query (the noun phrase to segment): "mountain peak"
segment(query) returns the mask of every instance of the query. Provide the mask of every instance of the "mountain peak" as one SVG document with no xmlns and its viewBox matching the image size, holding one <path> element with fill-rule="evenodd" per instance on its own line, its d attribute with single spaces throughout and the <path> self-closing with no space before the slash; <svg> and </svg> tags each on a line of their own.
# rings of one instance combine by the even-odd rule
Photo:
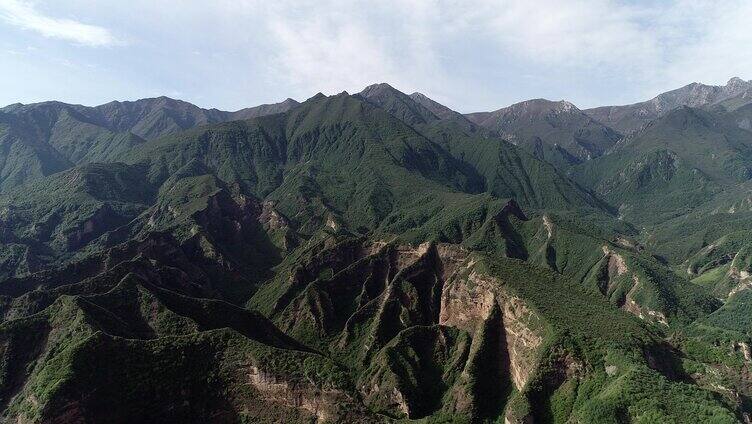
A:
<svg viewBox="0 0 752 424">
<path fill-rule="evenodd" d="M 377 97 L 390 96 L 408 96 L 400 91 L 396 89 L 387 83 L 377 83 L 368 86 L 361 91 L 359 95 L 367 99 L 372 99 Z"/>
<path fill-rule="evenodd" d="M 731 85 L 741 83 L 747 83 L 749 82 L 745 81 L 739 77 L 735 76 L 735 77 L 730 78 L 726 85 Z"/>
<path fill-rule="evenodd" d="M 101 107 L 119 105 L 138 105 L 161 106 L 168 106 L 183 105 L 197 107 L 188 102 L 181 100 L 172 98 L 162 95 L 163 96 L 143 98 L 134 100 L 130 100 L 120 101 L 116 100 L 94 107 Z"/>
<path fill-rule="evenodd" d="M 19 108 L 24 106 L 24 104 L 19 102 L 17 102 L 5 106 L 1 108 L 0 107 L 0 111 L 8 111 Z"/>
<path fill-rule="evenodd" d="M 318 93 L 306 100 L 307 101 L 317 101 L 321 99 L 328 97 L 319 91 Z"/>
<path fill-rule="evenodd" d="M 383 82 L 379 83 L 375 83 L 368 86 L 363 89 L 361 93 L 364 92 L 368 92 L 376 90 L 396 90 L 390 84 Z"/>
<path fill-rule="evenodd" d="M 498 111 L 515 111 L 527 114 L 563 113 L 570 112 L 579 112 L 579 109 L 573 103 L 563 100 L 555 101 L 539 98 L 537 99 L 532 99 L 513 104 L 506 108 L 503 108 Z"/>
<path fill-rule="evenodd" d="M 738 77 L 732 77 L 727 83 L 725 87 L 727 91 L 732 92 L 742 91 L 748 89 L 752 87 L 752 81 L 746 81 Z"/>
<path fill-rule="evenodd" d="M 572 103 L 564 100 L 555 101 L 539 98 L 519 102 L 492 112 L 483 112 L 466 115 L 471 121 L 496 133 L 511 142 L 528 150 L 540 159 L 566 167 L 601 155 L 614 145 L 619 138 L 620 134 L 590 118 Z"/>
<path fill-rule="evenodd" d="M 370 85 L 361 91 L 358 96 L 373 104 L 374 104 L 396 117 L 406 122 L 411 125 L 416 124 L 421 124 L 440 119 L 432 111 L 412 97 L 394 88 L 390 85 L 386 83 L 379 83 Z"/>
</svg>

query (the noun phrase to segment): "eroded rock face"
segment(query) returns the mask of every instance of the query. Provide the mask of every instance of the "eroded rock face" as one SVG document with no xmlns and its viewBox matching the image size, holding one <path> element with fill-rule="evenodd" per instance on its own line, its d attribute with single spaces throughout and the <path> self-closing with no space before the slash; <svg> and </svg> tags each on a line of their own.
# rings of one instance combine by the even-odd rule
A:
<svg viewBox="0 0 752 424">
<path fill-rule="evenodd" d="M 732 259 L 731 264 L 727 273 L 727 278 L 736 284 L 729 292 L 727 298 L 729 298 L 742 291 L 752 287 L 752 275 L 750 272 L 752 268 L 750 265 L 751 259 L 750 250 L 748 247 L 744 247 L 737 252 Z"/>
<path fill-rule="evenodd" d="M 274 204 L 269 201 L 263 201 L 261 212 L 259 216 L 259 221 L 264 224 L 267 228 L 272 229 L 283 229 L 289 227 L 289 221 L 282 215 L 274 209 Z"/>
<path fill-rule="evenodd" d="M 617 305 L 622 309 L 636 316 L 640 319 L 667 326 L 668 324 L 667 317 L 663 312 L 651 309 L 639 303 L 636 298 L 636 294 L 642 289 L 642 283 L 636 272 L 629 268 L 624 256 L 620 253 L 612 249 L 607 245 L 602 246 L 604 256 L 605 264 L 605 279 L 600 282 L 600 287 L 601 293 L 610 298 L 614 292 L 620 289 L 627 292 L 621 297 L 616 299 Z"/>
<path fill-rule="evenodd" d="M 257 366 L 249 366 L 247 374 L 247 381 L 253 388 L 257 390 L 264 400 L 305 411 L 316 419 L 318 423 L 329 422 L 338 422 L 341 416 L 338 406 L 344 404 L 348 404 L 352 406 L 353 402 L 346 394 L 340 391 L 323 389 L 304 382 L 292 381 L 265 371 Z"/>
<path fill-rule="evenodd" d="M 662 312 L 651 309 L 641 305 L 635 300 L 635 293 L 639 290 L 641 282 L 637 275 L 632 276 L 633 285 L 629 292 L 626 294 L 625 302 L 622 306 L 623 309 L 631 313 L 641 319 L 656 323 L 659 323 L 665 326 L 668 326 L 668 322 L 666 316 Z"/>
<path fill-rule="evenodd" d="M 609 275 L 613 275 L 620 276 L 626 273 L 628 270 L 626 263 L 623 257 L 619 254 L 613 251 L 606 246 L 603 246 L 603 250 L 604 254 L 608 257 L 608 267 Z"/>
<path fill-rule="evenodd" d="M 495 306 L 501 310 L 501 320 L 509 362 L 511 376 L 517 390 L 522 390 L 527 382 L 537 362 L 536 351 L 542 342 L 542 333 L 540 329 L 540 320 L 519 297 L 510 294 L 503 288 L 503 282 L 493 277 L 483 275 L 472 269 L 472 262 L 467 262 L 464 270 L 470 273 L 466 276 L 458 274 L 443 288 L 440 324 L 459 328 L 469 332 L 475 331 L 491 314 Z"/>
<path fill-rule="evenodd" d="M 739 341 L 740 342 L 736 342 L 732 343 L 732 349 L 735 351 L 740 351 L 744 357 L 745 361 L 749 362 L 752 361 L 752 352 L 748 343 Z"/>
<path fill-rule="evenodd" d="M 294 272 L 288 293 L 277 301 L 278 324 L 285 330 L 302 338 L 314 331 L 316 339 L 334 341 L 321 347 L 335 356 L 344 355 L 367 371 L 357 385 L 368 407 L 396 416 L 419 418 L 443 409 L 447 413 L 474 416 L 492 416 L 498 412 L 489 409 L 504 403 L 496 400 L 489 401 L 483 385 L 490 385 L 499 397 L 513 385 L 518 390 L 524 389 L 537 364 L 543 333 L 541 320 L 523 300 L 510 292 L 502 281 L 480 271 L 470 253 L 457 245 L 426 243 L 414 246 L 378 242 L 362 244 L 345 243 L 313 259 L 309 265 Z M 321 280 L 323 270 L 330 276 Z M 489 368 L 489 361 L 496 363 Z"/>
<path fill-rule="evenodd" d="M 515 417 L 510 414 L 506 414 L 508 415 L 504 417 L 504 423 L 507 424 L 533 424 L 533 417 L 530 415 L 526 415 L 522 417 Z"/>
</svg>

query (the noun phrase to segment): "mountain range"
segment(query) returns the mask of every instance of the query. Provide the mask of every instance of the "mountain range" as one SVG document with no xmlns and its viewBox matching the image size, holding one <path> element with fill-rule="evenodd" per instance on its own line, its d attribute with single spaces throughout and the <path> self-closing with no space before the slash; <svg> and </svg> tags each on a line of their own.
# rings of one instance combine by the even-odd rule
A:
<svg viewBox="0 0 752 424">
<path fill-rule="evenodd" d="M 737 77 L 733 77 L 723 86 L 712 86 L 699 83 L 693 83 L 685 86 L 659 95 L 650 100 L 630 105 L 598 107 L 584 111 L 591 117 L 623 133 L 635 131 L 651 121 L 679 107 L 684 106 L 698 108 L 721 104 L 749 103 L 748 99 L 752 94 L 752 81 L 745 81 Z"/>
<path fill-rule="evenodd" d="M 420 93 L 406 94 L 382 82 L 355 94 L 322 95 L 228 112 L 162 97 L 90 107 L 54 102 L 0 108 L 0 396 L 3 422 L 502 422 L 509 423 L 750 422 L 752 418 L 752 218 L 752 83 L 733 77 L 726 86 L 689 85 L 638 104 L 581 110 L 568 101 L 530 100 L 489 112 L 461 114 Z"/>
</svg>

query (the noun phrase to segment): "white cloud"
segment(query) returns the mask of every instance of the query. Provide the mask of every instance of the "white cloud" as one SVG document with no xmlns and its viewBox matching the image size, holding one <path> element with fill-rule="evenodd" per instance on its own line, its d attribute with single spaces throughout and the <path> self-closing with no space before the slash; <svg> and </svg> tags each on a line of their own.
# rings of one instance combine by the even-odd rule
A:
<svg viewBox="0 0 752 424">
<path fill-rule="evenodd" d="M 87 45 L 110 45 L 118 42 L 109 29 L 83 24 L 81 16 L 103 23 L 139 47 L 112 58 L 105 50 L 66 52 L 71 61 L 95 61 L 130 84 L 180 89 L 192 98 L 203 94 L 208 106 L 241 107 L 257 102 L 270 102 L 290 96 L 301 99 L 320 91 L 330 95 L 345 90 L 353 93 L 374 82 L 388 82 L 404 92 L 420 91 L 463 112 L 494 108 L 531 97 L 565 98 L 583 107 L 639 101 L 690 82 L 723 83 L 731 76 L 752 79 L 752 55 L 745 54 L 752 42 L 752 3 L 748 0 L 668 0 L 660 3 L 641 0 L 427 0 L 218 0 L 212 1 L 182 0 L 179 8 L 162 1 L 134 0 L 103 5 L 97 0 L 38 3 L 19 0 L 0 0 L 0 19 L 39 33 Z M 0 41 L 0 48 L 23 51 L 10 37 Z M 132 64 L 146 61 L 151 64 L 148 73 Z M 91 78 L 104 78 L 102 71 Z M 56 54 L 44 51 L 39 56 Z"/>
<path fill-rule="evenodd" d="M 62 19 L 46 16 L 38 11 L 32 3 L 20 0 L 0 0 L 0 17 L 9 23 L 20 28 L 37 32 L 45 37 L 61 39 L 83 45 L 98 47 L 118 44 L 118 40 L 114 37 L 108 29 L 98 26 L 86 24 L 70 19 Z"/>
<path fill-rule="evenodd" d="M 625 59 L 636 60 L 641 63 L 654 57 L 658 49 L 656 35 L 640 22 L 651 11 L 635 7 L 626 6 L 611 0 L 579 0 L 564 2 L 552 0 L 543 0 L 534 2 L 515 0 L 509 0 L 500 5 L 495 2 L 486 3 L 479 10 L 474 23 L 484 29 L 508 50 L 526 56 L 540 62 L 582 66 L 623 63 Z"/>
<path fill-rule="evenodd" d="M 263 16 L 271 31 L 271 43 L 276 43 L 274 71 L 311 90 L 335 92 L 386 80 L 405 90 L 420 89 L 441 97 L 455 98 L 455 104 L 468 103 L 467 99 L 457 99 L 473 85 L 454 73 L 453 60 L 471 63 L 486 55 L 492 55 L 513 66 L 529 66 L 531 72 L 519 78 L 539 83 L 555 72 L 586 87 L 589 79 L 601 78 L 620 81 L 634 95 L 647 96 L 692 82 L 722 83 L 734 75 L 752 79 L 752 56 L 745 53 L 752 40 L 748 22 L 752 22 L 752 2 L 741 0 L 718 2 L 691 0 L 674 0 L 670 2 L 626 2 L 615 0 L 474 0 L 439 1 L 435 0 L 389 0 L 378 2 L 324 0 L 313 5 L 289 2 Z M 465 49 L 454 49 L 454 56 L 447 61 L 441 60 L 445 46 L 464 45 Z M 600 93 L 589 99 L 608 98 L 608 93 Z M 487 75 L 492 79 L 495 71 L 488 68 Z"/>
<path fill-rule="evenodd" d="M 643 69 L 652 69 L 661 56 L 660 44 L 642 22 L 651 11 L 621 5 L 611 0 L 539 1 L 506 0 L 454 1 L 416 0 L 352 1 L 323 0 L 316 2 L 282 1 L 273 6 L 261 6 L 256 3 L 239 11 L 238 5 L 231 5 L 233 13 L 255 15 L 268 31 L 268 44 L 273 45 L 270 72 L 302 91 L 332 93 L 344 90 L 358 90 L 371 83 L 385 81 L 405 91 L 423 91 L 441 101 L 448 100 L 455 105 L 473 103 L 467 96 L 478 90 L 479 81 L 461 81 L 455 73 L 457 65 L 471 65 L 486 55 L 503 57 L 510 62 L 528 61 L 538 67 L 567 67 L 577 70 L 591 70 L 601 67 L 617 68 L 625 72 L 638 72 Z M 488 79 L 495 77 L 494 69 L 487 69 Z"/>
<path fill-rule="evenodd" d="M 279 46 L 275 60 L 277 69 L 293 84 L 329 93 L 350 89 L 381 79 L 398 80 L 398 74 L 394 72 L 394 62 L 379 39 L 362 27 L 351 23 L 332 24 L 329 19 L 319 17 L 303 21 L 280 19 L 269 22 L 269 26 Z"/>
<path fill-rule="evenodd" d="M 682 0 L 678 5 L 678 10 L 683 10 L 684 20 L 693 19 L 692 31 L 684 39 L 677 42 L 672 53 L 665 64 L 665 82 L 674 86 L 696 81 L 711 84 L 723 84 L 731 77 L 736 76 L 746 79 L 752 79 L 752 55 L 748 54 L 752 41 L 752 30 L 749 25 L 752 21 L 752 3 L 746 0 L 725 2 L 722 6 L 718 2 Z"/>
<path fill-rule="evenodd" d="M 416 88 L 428 73 L 434 81 L 444 73 L 436 61 L 435 50 L 432 45 L 434 38 L 433 20 L 429 20 L 420 2 L 403 3 L 397 1 L 373 3 L 325 0 L 318 2 L 280 2 L 274 7 L 254 8 L 252 13 L 264 15 L 262 21 L 268 32 L 272 55 L 269 65 L 272 73 L 303 91 L 312 93 L 319 91 L 329 94 L 345 90 L 354 91 L 376 82 L 387 82 L 406 90 Z"/>
</svg>

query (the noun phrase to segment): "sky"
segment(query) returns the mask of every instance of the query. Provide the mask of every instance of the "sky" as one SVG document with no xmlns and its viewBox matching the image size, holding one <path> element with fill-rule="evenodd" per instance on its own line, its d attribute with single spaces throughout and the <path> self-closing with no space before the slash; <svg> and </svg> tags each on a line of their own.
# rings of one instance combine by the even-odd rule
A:
<svg viewBox="0 0 752 424">
<path fill-rule="evenodd" d="M 0 0 L 0 105 L 54 100 L 89 105 L 163 95 L 229 111 L 290 98 L 302 101 L 316 94 L 356 93 L 372 83 L 385 82 L 406 93 L 418 91 L 460 112 L 494 110 L 529 98 L 565 99 L 581 107 L 634 103 L 692 82 L 721 85 L 734 76 L 752 80 L 752 1 L 661 0 L 657 1 L 575 0 L 493 0 L 462 1 L 412 0 L 345 1 L 331 0 L 131 0 L 127 1 L 89 0 L 42 1 Z"/>
</svg>

